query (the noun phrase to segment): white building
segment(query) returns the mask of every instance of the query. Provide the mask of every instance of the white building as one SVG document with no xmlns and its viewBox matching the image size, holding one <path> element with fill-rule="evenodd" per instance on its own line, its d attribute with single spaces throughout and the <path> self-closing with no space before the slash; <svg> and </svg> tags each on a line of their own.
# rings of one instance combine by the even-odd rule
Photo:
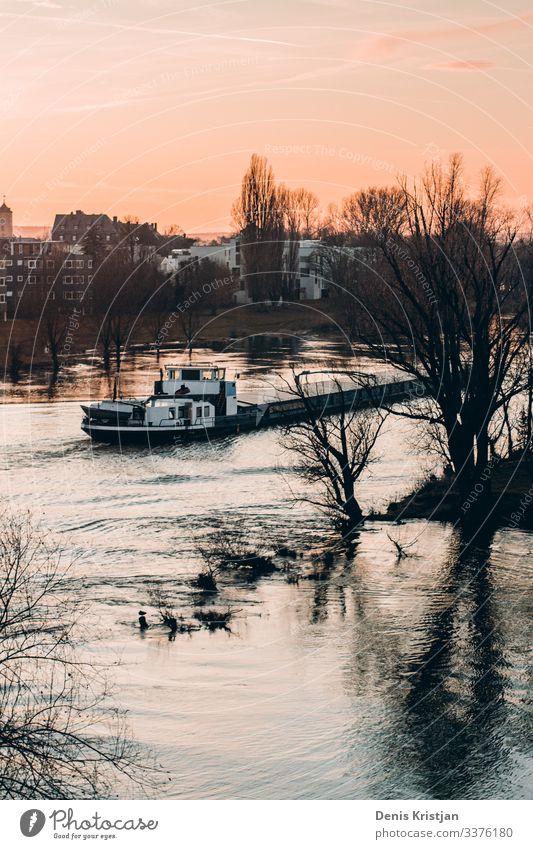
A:
<svg viewBox="0 0 533 849">
<path fill-rule="evenodd" d="M 207 258 L 226 266 L 230 274 L 238 276 L 240 272 L 240 262 L 239 239 L 232 239 L 222 244 L 212 245 L 193 245 L 185 249 L 176 249 L 172 250 L 169 256 L 163 258 L 160 263 L 160 268 L 163 273 L 169 274 L 173 274 L 178 270 L 180 265 L 188 261 L 202 260 Z"/>
<path fill-rule="evenodd" d="M 297 270 L 294 291 L 299 300 L 318 300 L 328 296 L 328 284 L 322 273 L 322 265 L 320 253 L 321 244 L 320 240 L 301 240 L 298 245 L 297 262 Z"/>
<path fill-rule="evenodd" d="M 287 281 L 287 288 L 292 294 L 288 296 L 290 300 L 319 300 L 328 296 L 330 289 L 327 266 L 324 255 L 324 244 L 319 240 L 308 239 L 293 243 L 285 242 L 283 257 L 284 275 Z M 189 248 L 173 250 L 169 256 L 162 259 L 160 263 L 160 270 L 167 275 L 175 274 L 182 263 L 209 258 L 227 267 L 229 273 L 240 281 L 240 285 L 234 295 L 236 303 L 243 304 L 252 302 L 244 270 L 241 265 L 241 253 L 239 239 L 234 238 L 221 244 L 213 245 L 193 245 Z M 365 248 L 339 248 L 338 250 L 363 253 Z M 292 264 L 293 270 L 288 270 Z"/>
<path fill-rule="evenodd" d="M 292 294 L 288 295 L 289 300 L 318 300 L 328 296 L 328 282 L 322 272 L 321 241 L 309 239 L 285 244 L 282 258 L 284 273 L 287 283 L 287 287 Z M 245 280 L 241 279 L 241 288 L 236 294 L 236 300 L 240 303 L 248 303 L 252 300 L 248 292 Z"/>
</svg>

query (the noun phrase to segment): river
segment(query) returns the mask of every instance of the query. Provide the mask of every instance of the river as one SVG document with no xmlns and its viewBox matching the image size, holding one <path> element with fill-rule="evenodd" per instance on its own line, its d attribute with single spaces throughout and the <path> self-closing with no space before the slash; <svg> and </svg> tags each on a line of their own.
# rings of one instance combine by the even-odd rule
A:
<svg viewBox="0 0 533 849">
<path fill-rule="evenodd" d="M 131 731 L 168 773 L 162 793 L 169 798 L 349 799 L 378 798 L 530 798 L 533 784 L 528 738 L 528 654 L 531 642 L 531 573 L 533 534 L 519 529 L 503 529 L 465 554 L 459 531 L 440 522 L 411 521 L 396 527 L 369 520 L 351 553 L 340 547 L 316 575 L 310 564 L 331 546 L 334 540 L 321 515 L 290 497 L 299 487 L 274 429 L 220 440 L 143 450 L 92 444 L 80 429 L 80 401 L 109 394 L 111 384 L 87 360 L 66 371 L 51 390 L 42 375 L 4 389 L 2 485 L 13 506 L 31 505 L 34 516 L 55 532 L 75 559 L 92 621 L 102 636 L 94 650 L 112 663 L 117 702 L 127 710 Z M 207 538 L 218 520 L 246 529 L 253 539 L 286 543 L 304 554 L 298 561 L 306 578 L 290 585 L 281 572 L 252 583 L 222 582 L 215 606 L 233 611 L 231 630 L 197 631 L 169 640 L 168 629 L 156 625 L 141 635 L 136 619 L 140 607 L 156 622 L 148 590 L 157 585 L 179 613 L 190 619 L 198 601 L 190 583 L 201 567 L 196 541 Z M 277 339 L 245 348 L 198 353 L 239 373 L 243 397 L 256 398 L 279 371 L 289 372 L 291 362 L 308 367 L 341 355 L 332 344 Z M 407 491 L 432 461 L 418 452 L 412 423 L 391 417 L 379 444 L 381 460 L 367 472 L 359 490 L 364 507 L 379 507 Z M 139 352 L 123 364 L 123 394 L 147 394 L 159 368 L 154 356 Z M 392 538 L 409 546 L 409 556 L 398 561 Z M 162 363 L 177 358 L 164 353 Z"/>
</svg>

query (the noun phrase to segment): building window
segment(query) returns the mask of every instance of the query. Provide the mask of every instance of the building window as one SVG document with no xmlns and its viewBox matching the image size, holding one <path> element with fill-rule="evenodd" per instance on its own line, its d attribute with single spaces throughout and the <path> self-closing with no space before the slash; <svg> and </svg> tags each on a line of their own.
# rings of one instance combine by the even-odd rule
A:
<svg viewBox="0 0 533 849">
<path fill-rule="evenodd" d="M 24 278 L 22 277 L 24 276 L 20 275 L 18 276 L 17 277 L 17 282 L 22 282 Z"/>
<path fill-rule="evenodd" d="M 37 266 L 37 261 L 35 260 L 30 260 L 32 259 L 28 260 L 28 267 L 31 269 L 35 269 Z"/>
<path fill-rule="evenodd" d="M 68 275 L 63 277 L 63 284 L 71 284 L 73 283 L 73 279 L 72 276 Z"/>
<path fill-rule="evenodd" d="M 29 275 L 27 279 L 28 284 L 35 284 L 37 281 L 37 277 L 34 275 Z"/>
<path fill-rule="evenodd" d="M 93 265 L 93 261 L 94 260 L 90 259 L 87 261 L 87 265 L 89 269 L 92 269 Z"/>
<path fill-rule="evenodd" d="M 68 268 L 72 268 L 74 267 L 74 263 L 73 260 L 66 260 L 65 263 L 65 267 Z"/>
<path fill-rule="evenodd" d="M 5 304 L 6 302 L 6 295 L 3 293 L 1 293 L 0 296 L 0 303 Z"/>
<path fill-rule="evenodd" d="M 84 265 L 84 264 L 83 260 L 76 260 L 76 268 L 79 269 L 83 269 Z"/>
<path fill-rule="evenodd" d="M 5 260 L 0 260 L 0 269 L 4 269 L 6 268 L 6 264 Z"/>
</svg>

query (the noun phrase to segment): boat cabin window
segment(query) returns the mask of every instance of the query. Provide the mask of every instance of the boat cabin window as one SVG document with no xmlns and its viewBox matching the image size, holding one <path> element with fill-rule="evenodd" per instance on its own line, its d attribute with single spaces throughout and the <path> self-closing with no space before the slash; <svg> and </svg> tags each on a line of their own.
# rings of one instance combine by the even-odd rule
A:
<svg viewBox="0 0 533 849">
<path fill-rule="evenodd" d="M 179 406 L 178 409 L 178 418 L 184 418 L 186 415 L 186 407 L 184 406 Z"/>
<path fill-rule="evenodd" d="M 175 419 L 176 415 L 176 409 L 174 408 L 169 408 L 169 419 Z"/>
<path fill-rule="evenodd" d="M 212 381 L 225 379 L 225 368 L 212 367 L 210 368 L 173 368 L 167 367 L 167 380 L 198 381 Z"/>
<path fill-rule="evenodd" d="M 204 416 L 208 417 L 210 414 L 210 410 L 209 406 L 205 406 L 204 409 Z"/>
<path fill-rule="evenodd" d="M 200 405 L 196 410 L 196 419 L 201 418 L 203 417 L 202 412 L 202 408 Z"/>
<path fill-rule="evenodd" d="M 181 380 L 187 380 L 196 381 L 200 380 L 200 369 L 187 369 L 185 368 L 181 370 Z"/>
</svg>

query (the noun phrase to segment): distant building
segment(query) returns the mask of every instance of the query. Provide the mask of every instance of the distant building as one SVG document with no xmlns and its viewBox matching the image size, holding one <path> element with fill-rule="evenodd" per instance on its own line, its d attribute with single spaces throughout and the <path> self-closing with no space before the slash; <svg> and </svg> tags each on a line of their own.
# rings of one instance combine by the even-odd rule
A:
<svg viewBox="0 0 533 849">
<path fill-rule="evenodd" d="M 0 207 L 0 239 L 13 237 L 13 214 L 11 209 L 5 204 L 5 196 L 2 204 Z"/>
<path fill-rule="evenodd" d="M 175 273 L 181 264 L 188 261 L 200 260 L 207 258 L 224 265 L 232 276 L 239 276 L 240 270 L 240 247 L 238 239 L 230 239 L 223 243 L 214 245 L 204 245 L 194 244 L 187 248 L 173 249 L 168 256 L 162 258 L 159 265 L 162 272 L 169 275 Z"/>
<path fill-rule="evenodd" d="M 317 300 L 328 296 L 329 284 L 322 271 L 321 251 L 322 243 L 318 240 L 301 240 L 296 243 L 285 243 L 283 255 L 284 273 L 288 280 L 292 298 L 299 300 Z M 248 283 L 241 262 L 242 250 L 239 238 L 232 238 L 218 244 L 203 245 L 195 244 L 185 249 L 174 250 L 160 261 L 160 269 L 163 273 L 171 275 L 177 272 L 182 263 L 208 258 L 225 265 L 230 273 L 239 280 L 239 287 L 234 295 L 236 303 L 247 303 L 252 301 Z M 289 254 L 292 253 L 293 270 L 288 272 Z"/>
<path fill-rule="evenodd" d="M 52 230 L 51 240 L 68 244 L 72 247 L 82 248 L 85 238 L 90 234 L 105 247 L 109 249 L 116 245 L 119 239 L 117 231 L 109 216 L 105 214 L 87 214 L 80 210 L 66 214 L 56 214 Z"/>
<path fill-rule="evenodd" d="M 95 252 L 99 250 L 107 252 L 119 249 L 128 254 L 133 263 L 137 263 L 156 253 L 164 242 L 164 238 L 158 232 L 156 223 L 121 222 L 116 215 L 111 218 L 106 213 L 90 214 L 77 210 L 66 214 L 56 214 L 51 236 L 52 241 L 60 242 L 69 246 L 71 250 L 79 252 Z"/>
<path fill-rule="evenodd" d="M 294 287 L 295 298 L 299 300 L 318 300 L 328 296 L 329 292 L 328 282 L 323 273 L 321 258 L 321 251 L 322 243 L 318 240 L 300 240 L 298 244 L 296 276 Z"/>
<path fill-rule="evenodd" d="M 0 239 L 0 317 L 4 320 L 17 314 L 22 304 L 43 304 L 47 300 L 76 301 L 84 304 L 83 311 L 89 309 L 91 296 L 90 284 L 92 280 L 94 262 L 92 256 L 71 252 L 63 243 L 26 238 Z"/>
</svg>

